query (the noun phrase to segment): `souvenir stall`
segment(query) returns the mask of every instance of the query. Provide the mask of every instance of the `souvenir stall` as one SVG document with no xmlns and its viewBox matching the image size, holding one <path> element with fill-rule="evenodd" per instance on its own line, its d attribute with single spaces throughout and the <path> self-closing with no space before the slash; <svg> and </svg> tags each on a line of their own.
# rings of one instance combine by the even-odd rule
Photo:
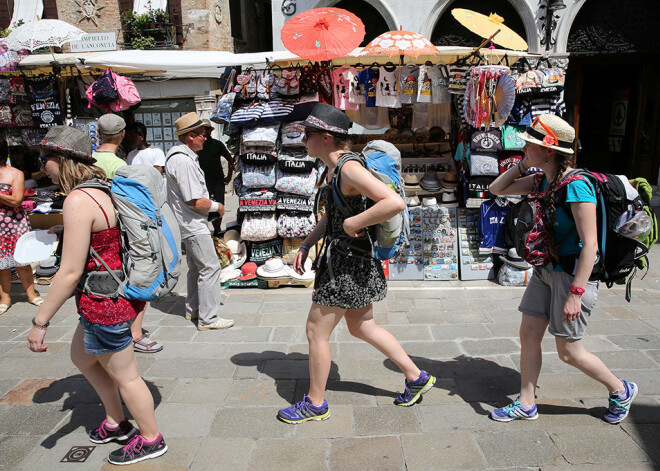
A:
<svg viewBox="0 0 660 471">
<path fill-rule="evenodd" d="M 497 254 L 506 254 L 506 247 L 490 225 L 505 218 L 510 203 L 491 199 L 486 187 L 498 172 L 517 162 L 516 154 L 493 154 L 521 148 L 515 127 L 505 128 L 511 144 L 501 149 L 501 129 L 514 109 L 520 109 L 515 92 L 517 78 L 510 66 L 529 54 L 513 51 L 435 47 L 417 33 L 398 31 L 386 33 L 364 48 L 326 62 L 280 60 L 263 69 L 227 68 L 221 80 L 223 87 L 212 120 L 222 125 L 238 158 L 240 174 L 236 180 L 242 240 L 248 242 L 248 260 L 256 263 L 258 280 L 278 279 L 296 283 L 296 275 L 290 266 L 300 243 L 313 227 L 314 184 L 323 169 L 306 155 L 302 143 L 303 129 L 300 125 L 316 102 L 326 102 L 346 111 L 359 133 L 352 134 L 352 150 L 360 152 L 370 140 L 382 139 L 395 145 L 400 152 L 402 176 L 410 220 L 410 237 L 397 256 L 384 263 L 390 280 L 444 280 L 493 278 Z M 282 265 L 266 266 L 266 260 L 282 256 Z M 474 161 L 470 161 L 471 141 L 475 136 Z M 242 286 L 236 278 L 227 285 Z M 402 45 L 405 35 L 409 44 Z"/>
</svg>

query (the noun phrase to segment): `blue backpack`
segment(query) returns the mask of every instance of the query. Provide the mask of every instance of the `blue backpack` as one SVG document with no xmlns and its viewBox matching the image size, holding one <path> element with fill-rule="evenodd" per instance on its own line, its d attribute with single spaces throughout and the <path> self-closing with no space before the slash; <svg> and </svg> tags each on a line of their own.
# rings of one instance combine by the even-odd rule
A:
<svg viewBox="0 0 660 471">
<path fill-rule="evenodd" d="M 339 191 L 340 186 L 341 169 L 346 162 L 353 160 L 360 162 L 371 174 L 391 188 L 405 201 L 403 181 L 400 173 L 401 169 L 401 154 L 395 146 L 385 141 L 375 140 L 368 143 L 360 154 L 351 152 L 343 154 L 337 164 L 331 183 L 334 202 L 345 217 L 353 216 L 345 200 L 345 196 Z M 373 250 L 373 258 L 381 260 L 388 260 L 394 257 L 403 245 L 408 242 L 409 230 L 409 216 L 407 208 L 389 219 L 371 227 L 366 232 L 371 241 Z"/>
<path fill-rule="evenodd" d="M 180 273 L 181 257 L 181 240 L 179 227 L 168 203 L 162 176 L 156 169 L 149 165 L 134 165 L 120 167 L 116 172 L 111 187 L 106 183 L 95 179 L 84 182 L 75 188 L 95 188 L 104 191 L 110 195 L 119 219 L 119 225 L 122 241 L 122 270 L 112 270 L 90 245 L 89 251 L 92 258 L 105 267 L 106 271 L 85 272 L 78 285 L 83 292 L 94 295 L 112 298 L 122 297 L 130 300 L 151 301 L 164 297 L 175 287 Z"/>
</svg>

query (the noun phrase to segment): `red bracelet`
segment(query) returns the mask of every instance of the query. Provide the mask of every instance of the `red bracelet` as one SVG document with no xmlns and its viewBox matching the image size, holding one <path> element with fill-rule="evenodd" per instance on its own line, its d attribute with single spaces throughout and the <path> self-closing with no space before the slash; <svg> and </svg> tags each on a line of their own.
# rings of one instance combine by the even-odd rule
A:
<svg viewBox="0 0 660 471">
<path fill-rule="evenodd" d="M 570 293 L 574 294 L 578 296 L 582 296 L 585 292 L 585 289 L 577 286 L 571 286 L 570 291 Z"/>
</svg>

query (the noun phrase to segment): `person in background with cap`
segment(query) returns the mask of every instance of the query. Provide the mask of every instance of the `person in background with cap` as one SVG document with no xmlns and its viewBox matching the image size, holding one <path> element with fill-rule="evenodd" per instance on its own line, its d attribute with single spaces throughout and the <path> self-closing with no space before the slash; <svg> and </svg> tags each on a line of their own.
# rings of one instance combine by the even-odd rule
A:
<svg viewBox="0 0 660 471">
<path fill-rule="evenodd" d="M 147 127 L 141 122 L 136 122 L 128 128 L 129 143 L 134 149 L 127 154 L 127 165 L 136 165 L 141 164 L 154 166 L 162 175 L 164 171 L 165 157 L 164 152 L 158 147 L 149 144 L 147 140 Z"/>
<path fill-rule="evenodd" d="M 112 180 L 117 169 L 127 164 L 116 155 L 119 146 L 124 138 L 126 124 L 123 118 L 117 115 L 109 113 L 104 115 L 99 118 L 98 123 L 99 135 L 103 144 L 92 154 L 96 162 L 96 166 L 103 169 L 108 179 Z"/>
<path fill-rule="evenodd" d="M 224 206 L 220 203 L 210 199 L 203 173 L 198 161 L 197 152 L 202 150 L 206 136 L 203 123 L 195 112 L 185 114 L 175 121 L 175 133 L 181 144 L 171 148 L 167 155 L 165 167 L 168 201 L 180 226 L 182 239 L 185 245 L 188 269 L 187 279 L 186 318 L 191 320 L 198 319 L 198 330 L 225 329 L 235 325 L 233 320 L 219 317 L 219 310 L 223 303 L 222 299 L 221 268 L 207 222 L 208 213 L 224 214 Z"/>
<path fill-rule="evenodd" d="M 278 412 L 278 419 L 287 423 L 296 424 L 311 420 L 325 420 L 331 414 L 324 394 L 331 365 L 330 336 L 338 323 L 345 318 L 348 329 L 353 336 L 369 343 L 389 358 L 405 375 L 404 393 L 397 397 L 393 403 L 402 406 L 410 406 L 417 402 L 423 394 L 432 388 L 436 378 L 417 367 L 393 335 L 375 323 L 373 316 L 373 303 L 385 299 L 387 292 L 387 284 L 381 262 L 368 255 L 372 253 L 371 242 L 363 236 L 366 228 L 392 217 L 405 209 L 405 204 L 399 195 L 375 177 L 357 161 L 349 160 L 341 168 L 340 191 L 345 197 L 349 212 L 355 215 L 347 217 L 334 202 L 332 186 L 327 184 L 319 190 L 326 207 L 326 213 L 303 242 L 294 261 L 294 270 L 302 275 L 310 247 L 326 236 L 325 253 L 318 256 L 321 262 L 316 274 L 312 303 L 306 325 L 309 348 L 310 385 L 308 393 L 298 402 Z M 303 123 L 305 130 L 304 142 L 309 156 L 321 159 L 328 169 L 321 180 L 328 174 L 334 176 L 339 161 L 343 154 L 350 151 L 349 129 L 352 123 L 345 113 L 331 105 L 318 103 Z M 336 242 L 350 242 L 347 247 Z"/>
<path fill-rule="evenodd" d="M 118 297 L 110 298 L 90 295 L 76 287 L 84 273 L 98 272 L 100 265 L 88 252 L 91 246 L 111 270 L 122 270 L 121 241 L 117 214 L 109 194 L 98 188 L 74 189 L 80 184 L 93 178 L 105 180 L 105 172 L 96 166 L 91 154 L 91 140 L 86 134 L 72 127 L 56 126 L 50 129 L 40 144 L 42 164 L 45 172 L 67 195 L 63 207 L 64 229 L 62 263 L 53 280 L 48 296 L 33 319 L 28 338 L 28 346 L 32 352 L 45 352 L 48 348 L 44 341 L 51 320 L 75 290 L 76 305 L 80 318 L 71 343 L 71 359 L 96 391 L 104 406 L 105 418 L 99 426 L 88 434 L 93 443 L 128 442 L 125 446 L 110 453 L 107 460 L 113 464 L 124 465 L 160 456 L 168 450 L 156 422 L 153 397 L 141 375 L 132 345 L 131 324 L 139 312 L 144 309 L 146 303 Z M 139 432 L 124 415 L 122 399 L 138 426 Z"/>
<path fill-rule="evenodd" d="M 527 195 L 538 190 L 535 186 L 536 175 L 524 176 L 530 167 L 540 168 L 543 172 L 540 182 L 540 190 L 548 190 L 548 198 L 543 200 L 548 216 L 548 227 L 552 228 L 549 250 L 554 261 L 543 267 L 535 267 L 519 307 L 522 314 L 520 330 L 521 356 L 521 390 L 519 396 L 511 405 L 491 411 L 491 419 L 503 422 L 519 419 L 533 420 L 538 418 L 535 394 L 542 363 L 541 343 L 546 329 L 555 337 L 557 352 L 561 360 L 603 384 L 609 394 L 609 406 L 604 416 L 606 423 L 617 424 L 627 417 L 632 402 L 639 391 L 635 383 L 617 378 L 598 357 L 586 350 L 583 341 L 590 314 L 595 306 L 598 294 L 598 282 L 590 279 L 598 251 L 596 201 L 595 189 L 587 179 L 579 179 L 569 182 L 565 187 L 566 192 L 565 205 L 555 203 L 555 193 L 560 182 L 572 171 L 573 149 L 575 130 L 563 119 L 551 114 L 542 114 L 519 136 L 526 141 L 524 160 L 501 175 L 490 185 L 489 190 L 496 195 Z"/>
<path fill-rule="evenodd" d="M 208 119 L 202 120 L 206 137 L 203 149 L 197 152 L 199 159 L 199 164 L 204 174 L 207 188 L 211 198 L 216 201 L 224 205 L 225 201 L 225 185 L 231 181 L 234 168 L 234 160 L 224 143 L 212 137 L 213 127 L 212 123 Z M 220 236 L 222 216 L 210 218 L 214 229 L 213 236 Z M 225 178 L 220 158 L 225 158 L 228 163 L 228 173 Z"/>
</svg>

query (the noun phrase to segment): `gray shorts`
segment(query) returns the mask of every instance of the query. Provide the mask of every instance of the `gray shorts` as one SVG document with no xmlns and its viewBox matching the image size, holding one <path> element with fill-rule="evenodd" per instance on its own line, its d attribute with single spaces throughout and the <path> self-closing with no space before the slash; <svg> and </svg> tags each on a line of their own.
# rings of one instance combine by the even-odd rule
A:
<svg viewBox="0 0 660 471">
<path fill-rule="evenodd" d="M 549 323 L 548 330 L 553 336 L 569 339 L 580 339 L 584 337 L 590 314 L 596 303 L 598 295 L 598 282 L 589 282 L 585 288 L 585 292 L 582 297 L 582 304 L 580 316 L 573 322 L 563 322 L 563 309 L 573 281 L 574 276 L 564 272 L 559 272 L 537 267 L 533 270 L 533 275 L 526 289 L 518 309 L 523 313 L 546 319 Z"/>
</svg>

